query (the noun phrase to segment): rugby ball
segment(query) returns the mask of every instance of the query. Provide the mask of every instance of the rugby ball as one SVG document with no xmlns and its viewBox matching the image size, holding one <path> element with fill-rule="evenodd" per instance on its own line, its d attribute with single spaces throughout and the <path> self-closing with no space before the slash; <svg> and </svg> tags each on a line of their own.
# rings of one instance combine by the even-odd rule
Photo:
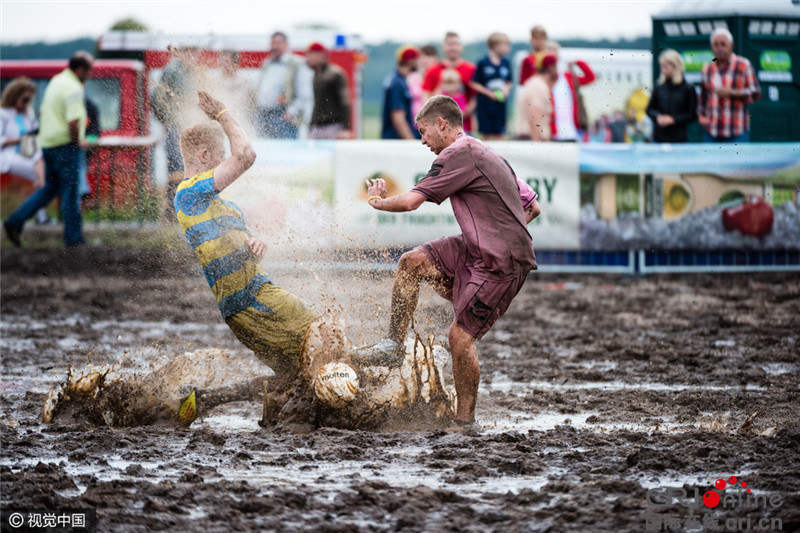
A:
<svg viewBox="0 0 800 533">
<path fill-rule="evenodd" d="M 359 379 L 354 369 L 345 363 L 337 362 L 332 362 L 323 366 L 317 374 L 314 381 L 314 391 L 317 398 L 326 405 L 333 408 L 342 408 L 354 399 L 358 392 L 359 388 Z"/>
</svg>

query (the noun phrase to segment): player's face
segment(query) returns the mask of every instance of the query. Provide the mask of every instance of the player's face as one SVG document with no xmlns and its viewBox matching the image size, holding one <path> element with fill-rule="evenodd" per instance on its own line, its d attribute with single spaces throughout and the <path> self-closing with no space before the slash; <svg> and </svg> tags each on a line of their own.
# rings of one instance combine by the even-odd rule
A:
<svg viewBox="0 0 800 533">
<path fill-rule="evenodd" d="M 436 122 L 420 121 L 418 123 L 418 127 L 421 137 L 422 145 L 429 147 L 430 150 L 438 156 L 445 147 L 443 137 L 443 133 Z"/>
</svg>

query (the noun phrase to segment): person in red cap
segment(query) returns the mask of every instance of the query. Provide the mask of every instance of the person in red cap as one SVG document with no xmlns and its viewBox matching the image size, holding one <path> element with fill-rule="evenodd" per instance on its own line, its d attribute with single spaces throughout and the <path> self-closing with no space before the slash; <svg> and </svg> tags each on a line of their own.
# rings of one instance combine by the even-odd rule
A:
<svg viewBox="0 0 800 533">
<path fill-rule="evenodd" d="M 306 63 L 314 72 L 313 86 L 314 98 L 314 107 L 312 113 L 308 138 L 313 139 L 347 139 L 352 138 L 350 122 L 350 101 L 346 76 L 343 70 L 336 65 L 330 63 L 327 49 L 320 42 L 314 42 L 307 48 Z"/>
<path fill-rule="evenodd" d="M 517 100 L 517 113 L 518 121 L 516 138 L 522 140 L 547 141 L 551 140 L 551 122 L 553 113 L 552 88 L 558 78 L 557 57 L 552 54 L 545 54 L 538 58 L 535 75 L 526 81 L 520 90 L 520 94 Z"/>
<path fill-rule="evenodd" d="M 419 50 L 412 46 L 404 46 L 397 51 L 397 69 L 391 74 L 387 76 L 384 82 L 384 105 L 381 138 L 386 139 L 419 139 L 419 134 L 414 125 L 414 118 L 411 111 L 412 96 L 406 79 L 409 74 L 417 70 L 418 59 L 420 55 Z"/>
</svg>

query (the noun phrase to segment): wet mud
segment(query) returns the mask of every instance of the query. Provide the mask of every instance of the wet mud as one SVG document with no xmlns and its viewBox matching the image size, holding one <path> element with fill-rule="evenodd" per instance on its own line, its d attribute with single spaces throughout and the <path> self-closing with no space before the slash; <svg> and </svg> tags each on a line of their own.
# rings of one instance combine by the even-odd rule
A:
<svg viewBox="0 0 800 533">
<path fill-rule="evenodd" d="M 40 422 L 46 393 L 62 381 L 70 365 L 111 364 L 123 360 L 124 368 L 144 370 L 193 350 L 222 349 L 245 361 L 252 357 L 227 330 L 191 253 L 99 247 L 69 253 L 48 249 L 2 250 L 2 339 L 0 507 L 37 509 L 96 508 L 100 531 L 646 531 L 668 522 L 678 531 L 704 531 L 773 530 L 800 531 L 800 280 L 796 273 L 657 276 L 645 278 L 532 274 L 508 312 L 478 345 L 482 373 L 477 428 L 460 431 L 399 427 L 377 431 L 320 428 L 304 435 L 257 425 L 263 409 L 259 399 L 222 404 L 199 417 L 189 428 L 152 425 L 115 429 L 82 421 Z M 304 297 L 316 308 L 337 307 L 347 318 L 353 343 L 378 341 L 387 323 L 392 273 L 325 270 L 303 263 L 272 272 L 274 281 Z M 431 290 L 423 289 L 416 327 L 445 341 L 451 310 Z M 720 504 L 710 508 L 702 499 L 718 479 L 729 480 Z M 754 497 L 779 503 L 747 506 Z"/>
</svg>

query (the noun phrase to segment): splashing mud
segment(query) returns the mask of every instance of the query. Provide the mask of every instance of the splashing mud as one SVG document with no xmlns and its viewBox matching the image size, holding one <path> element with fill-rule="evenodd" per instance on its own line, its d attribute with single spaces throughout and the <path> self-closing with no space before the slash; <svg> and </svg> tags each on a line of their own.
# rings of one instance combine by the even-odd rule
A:
<svg viewBox="0 0 800 533">
<path fill-rule="evenodd" d="M 45 423 L 85 420 L 94 424 L 123 427 L 157 424 L 178 425 L 183 424 L 178 415 L 181 403 L 193 390 L 197 390 L 199 409 L 207 410 L 222 403 L 259 399 L 266 379 L 271 375 L 271 370 L 256 361 L 235 357 L 231 352 L 221 349 L 207 349 L 185 353 L 145 374 L 135 372 L 126 374 L 117 370 L 120 363 L 97 366 L 90 364 L 80 370 L 70 367 L 66 379 L 46 396 L 41 420 Z"/>
<path fill-rule="evenodd" d="M 270 378 L 272 373 L 265 365 L 237 357 L 224 349 L 207 349 L 185 353 L 147 373 L 120 373 L 118 364 L 88 365 L 80 370 L 70 367 L 65 380 L 46 395 L 41 420 L 46 423 L 82 420 L 95 424 L 119 427 L 190 424 L 197 415 L 184 420 L 179 415 L 182 403 L 193 391 L 192 408 L 200 415 L 223 403 L 261 400 L 263 395 L 264 406 L 261 426 L 284 424 L 298 431 L 323 426 L 352 429 L 375 428 L 399 424 L 426 427 L 440 426 L 450 420 L 455 412 L 456 400 L 454 391 L 445 384 L 442 369 L 449 355 L 443 347 L 435 345 L 431 336 L 426 343 L 417 334 L 407 340 L 405 359 L 399 368 L 355 365 L 350 359 L 352 346 L 344 333 L 344 320 L 326 315 L 312 325 L 304 340 L 299 372 L 293 382 L 278 382 Z M 313 395 L 313 381 L 323 366 L 334 361 L 344 361 L 357 367 L 361 386 L 354 398 L 339 408 L 329 407 Z"/>
</svg>

